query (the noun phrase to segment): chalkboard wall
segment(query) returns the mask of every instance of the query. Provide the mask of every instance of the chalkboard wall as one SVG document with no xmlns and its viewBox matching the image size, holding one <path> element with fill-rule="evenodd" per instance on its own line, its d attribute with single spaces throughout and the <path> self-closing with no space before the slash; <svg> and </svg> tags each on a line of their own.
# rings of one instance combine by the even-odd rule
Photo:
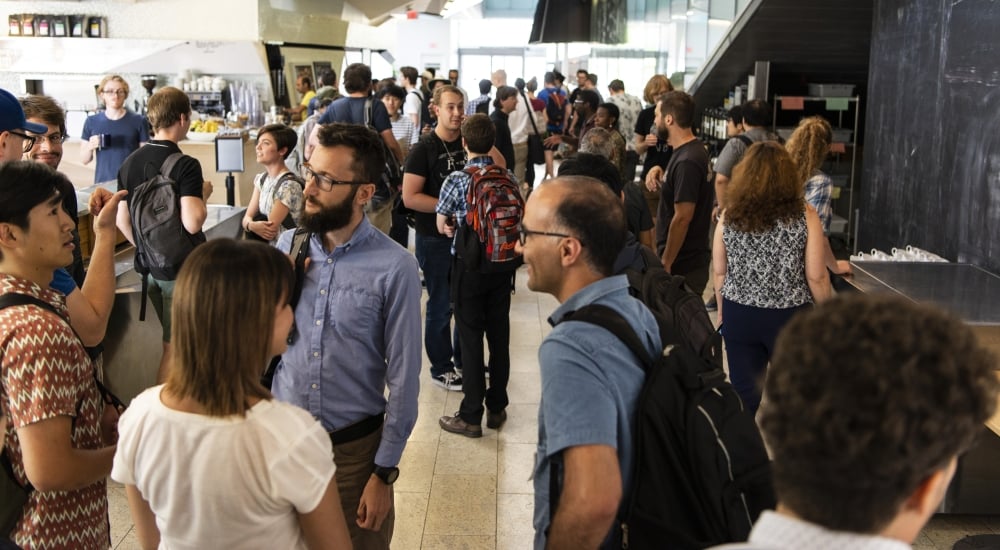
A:
<svg viewBox="0 0 1000 550">
<path fill-rule="evenodd" d="M 969 262 L 1000 273 L 1000 37 L 1000 2 L 993 0 L 878 0 L 875 5 L 868 96 L 868 117 L 864 153 L 865 163 L 860 194 L 859 246 L 862 250 L 911 244 L 937 253 L 953 261 Z"/>
</svg>

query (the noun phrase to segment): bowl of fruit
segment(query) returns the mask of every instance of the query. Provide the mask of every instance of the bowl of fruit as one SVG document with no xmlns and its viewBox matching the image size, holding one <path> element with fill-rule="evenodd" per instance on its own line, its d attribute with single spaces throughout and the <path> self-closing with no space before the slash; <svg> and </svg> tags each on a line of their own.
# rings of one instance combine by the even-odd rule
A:
<svg viewBox="0 0 1000 550">
<path fill-rule="evenodd" d="M 215 120 L 198 120 L 191 123 L 187 137 L 188 140 L 203 142 L 212 142 L 216 137 L 220 127 L 219 122 Z"/>
</svg>

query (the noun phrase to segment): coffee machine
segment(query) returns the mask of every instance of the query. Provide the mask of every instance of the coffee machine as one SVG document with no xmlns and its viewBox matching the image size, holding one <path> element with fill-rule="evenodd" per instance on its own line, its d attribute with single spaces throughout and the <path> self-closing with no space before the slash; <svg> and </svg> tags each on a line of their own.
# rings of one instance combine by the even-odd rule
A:
<svg viewBox="0 0 1000 550">
<path fill-rule="evenodd" d="M 143 87 L 148 93 L 142 98 L 141 107 L 141 113 L 146 116 L 149 97 L 152 95 L 157 82 L 157 75 L 141 75 L 141 83 Z"/>
</svg>

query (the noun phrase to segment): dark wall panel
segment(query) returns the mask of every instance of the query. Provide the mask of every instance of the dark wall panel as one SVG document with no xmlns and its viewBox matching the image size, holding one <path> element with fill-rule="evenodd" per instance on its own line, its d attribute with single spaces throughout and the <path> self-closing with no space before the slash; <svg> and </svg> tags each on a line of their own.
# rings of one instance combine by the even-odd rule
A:
<svg viewBox="0 0 1000 550">
<path fill-rule="evenodd" d="M 1000 46 L 996 29 L 1000 27 L 1000 3 L 989 0 L 966 0 L 959 2 L 928 2 L 924 0 L 877 0 L 871 50 L 864 169 L 860 198 L 861 216 L 859 242 L 862 248 L 882 248 L 910 244 L 933 251 L 953 260 L 972 263 L 1000 272 Z"/>
</svg>

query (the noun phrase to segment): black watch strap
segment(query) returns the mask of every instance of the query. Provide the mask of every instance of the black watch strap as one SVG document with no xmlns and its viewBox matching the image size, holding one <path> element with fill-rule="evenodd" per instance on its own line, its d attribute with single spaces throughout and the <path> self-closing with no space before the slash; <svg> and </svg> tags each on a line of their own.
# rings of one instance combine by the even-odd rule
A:
<svg viewBox="0 0 1000 550">
<path fill-rule="evenodd" d="M 392 485 L 398 478 L 400 472 L 398 467 L 386 467 L 375 465 L 373 472 L 378 478 L 388 485 Z"/>
</svg>

